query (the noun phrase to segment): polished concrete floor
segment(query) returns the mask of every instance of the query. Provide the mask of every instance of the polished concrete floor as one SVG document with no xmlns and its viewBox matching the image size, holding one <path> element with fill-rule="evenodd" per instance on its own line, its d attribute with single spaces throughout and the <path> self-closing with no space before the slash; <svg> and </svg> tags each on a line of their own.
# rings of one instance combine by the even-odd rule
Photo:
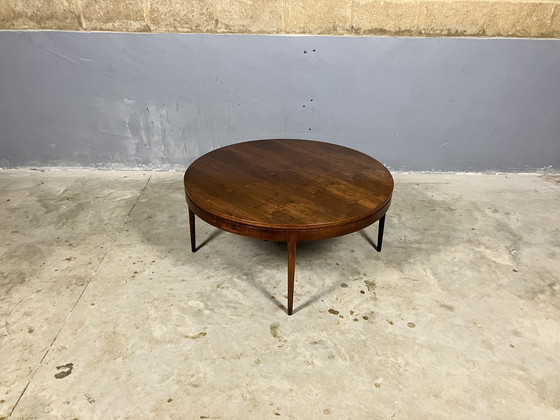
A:
<svg viewBox="0 0 560 420">
<path fill-rule="evenodd" d="M 198 220 L 198 237 L 203 246 L 195 255 L 190 250 L 181 172 L 114 172 L 63 170 L 0 170 L 0 418 L 77 418 L 264 419 L 268 418 L 407 419 L 551 419 L 560 417 L 560 175 L 396 174 L 394 200 L 387 219 L 383 252 L 375 252 L 376 225 L 342 238 L 299 244 L 296 274 L 295 315 L 286 316 L 286 245 L 250 239 L 219 231 Z"/>
</svg>

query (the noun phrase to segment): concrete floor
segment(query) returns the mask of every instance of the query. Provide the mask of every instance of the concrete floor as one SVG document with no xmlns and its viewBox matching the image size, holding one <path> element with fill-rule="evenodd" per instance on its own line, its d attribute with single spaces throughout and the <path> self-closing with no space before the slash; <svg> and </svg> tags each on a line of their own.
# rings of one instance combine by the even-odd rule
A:
<svg viewBox="0 0 560 420">
<path fill-rule="evenodd" d="M 370 419 L 443 418 L 543 419 L 560 417 L 560 176 L 514 175 L 396 174 L 394 201 L 387 218 L 383 253 L 376 253 L 369 241 L 376 237 L 377 227 L 336 239 L 301 244 L 298 250 L 294 317 L 285 314 L 287 248 L 283 244 L 255 240 L 224 233 L 198 220 L 198 238 L 205 245 L 194 255 L 190 251 L 181 173 L 5 170 L 0 172 L 0 319 L 0 418 L 186 418 L 190 419 L 285 418 L 366 418 Z"/>
</svg>

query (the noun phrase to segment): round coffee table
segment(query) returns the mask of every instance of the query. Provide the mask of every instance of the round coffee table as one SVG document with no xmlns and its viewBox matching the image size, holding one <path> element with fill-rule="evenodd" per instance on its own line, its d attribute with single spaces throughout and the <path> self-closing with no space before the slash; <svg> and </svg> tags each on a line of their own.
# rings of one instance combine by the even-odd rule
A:
<svg viewBox="0 0 560 420">
<path fill-rule="evenodd" d="M 287 314 L 292 315 L 296 249 L 297 242 L 330 238 L 352 233 L 379 221 L 377 250 L 381 251 L 385 216 L 390 205 L 394 183 L 390 172 L 378 161 L 362 153 L 346 147 L 317 141 L 286 139 L 250 141 L 231 145 L 209 152 L 193 162 L 185 172 L 184 184 L 189 213 L 190 234 L 192 251 L 196 253 L 195 226 L 195 215 L 217 228 L 237 234 L 261 239 L 288 242 L 288 297 Z"/>
</svg>

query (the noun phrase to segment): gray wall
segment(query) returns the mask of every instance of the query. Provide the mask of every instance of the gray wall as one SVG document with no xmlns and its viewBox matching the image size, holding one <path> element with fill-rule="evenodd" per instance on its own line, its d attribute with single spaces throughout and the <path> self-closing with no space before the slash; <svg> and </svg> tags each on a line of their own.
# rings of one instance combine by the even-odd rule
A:
<svg viewBox="0 0 560 420">
<path fill-rule="evenodd" d="M 256 138 L 309 138 L 343 144 L 374 156 L 395 170 L 531 170 L 548 166 L 560 170 L 560 40 L 279 36 L 234 35 L 84 33 L 62 32 L 0 32 L 0 159 L 2 167 L 26 165 L 39 166 L 63 165 L 109 167 L 148 167 L 182 169 L 200 155 L 219 146 Z"/>
</svg>

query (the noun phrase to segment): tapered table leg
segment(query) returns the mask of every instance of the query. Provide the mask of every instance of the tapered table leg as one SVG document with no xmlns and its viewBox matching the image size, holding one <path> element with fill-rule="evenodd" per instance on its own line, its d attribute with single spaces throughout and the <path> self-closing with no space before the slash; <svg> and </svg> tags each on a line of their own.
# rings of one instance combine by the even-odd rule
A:
<svg viewBox="0 0 560 420">
<path fill-rule="evenodd" d="M 196 248 L 195 227 L 195 214 L 191 211 L 190 207 L 188 211 L 189 213 L 189 220 L 190 232 L 191 248 L 192 252 L 196 252 Z"/>
<path fill-rule="evenodd" d="M 383 217 L 379 219 L 378 234 L 378 238 L 377 251 L 381 253 L 383 237 L 384 232 L 385 218 L 386 215 L 383 216 Z"/>
<path fill-rule="evenodd" d="M 296 249 L 297 241 L 289 241 L 288 244 L 288 315 L 292 315 L 293 309 L 293 297 L 294 287 L 295 269 Z"/>
</svg>

